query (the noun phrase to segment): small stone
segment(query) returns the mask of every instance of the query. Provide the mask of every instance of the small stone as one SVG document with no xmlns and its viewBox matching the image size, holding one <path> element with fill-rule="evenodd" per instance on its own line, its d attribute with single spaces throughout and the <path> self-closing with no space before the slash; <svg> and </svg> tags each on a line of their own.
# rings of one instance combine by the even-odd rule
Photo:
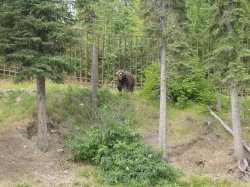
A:
<svg viewBox="0 0 250 187">
<path fill-rule="evenodd" d="M 56 152 L 60 153 L 64 152 L 63 148 L 60 148 L 56 150 L 58 151 Z"/>
</svg>

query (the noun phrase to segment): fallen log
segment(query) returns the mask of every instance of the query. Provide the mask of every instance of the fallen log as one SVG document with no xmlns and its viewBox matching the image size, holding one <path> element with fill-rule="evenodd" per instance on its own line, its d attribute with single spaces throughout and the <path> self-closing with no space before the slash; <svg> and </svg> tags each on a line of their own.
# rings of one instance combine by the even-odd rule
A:
<svg viewBox="0 0 250 187">
<path fill-rule="evenodd" d="M 211 115 L 218 120 L 227 131 L 232 135 L 233 135 L 233 132 L 231 128 L 218 116 L 209 108 L 208 108 Z M 243 141 L 242 140 L 243 147 L 249 152 L 250 152 L 250 147 Z"/>
<path fill-rule="evenodd" d="M 239 160 L 237 163 L 237 165 L 239 169 L 242 173 L 243 174 L 243 178 L 247 181 L 250 181 L 250 176 L 249 167 L 250 169 L 248 161 L 244 158 L 243 160 Z M 208 108 L 211 115 L 217 119 L 219 120 L 219 121 L 222 125 L 230 134 L 234 136 L 232 129 L 219 117 L 209 108 Z M 250 149 L 244 141 L 242 141 L 243 146 L 246 150 L 246 151 L 250 152 Z"/>
</svg>

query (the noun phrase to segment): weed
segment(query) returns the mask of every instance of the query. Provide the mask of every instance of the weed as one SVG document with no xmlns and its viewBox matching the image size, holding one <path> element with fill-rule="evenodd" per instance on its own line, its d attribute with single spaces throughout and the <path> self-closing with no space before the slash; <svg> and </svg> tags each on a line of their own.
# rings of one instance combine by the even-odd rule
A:
<svg viewBox="0 0 250 187">
<path fill-rule="evenodd" d="M 17 184 L 16 187 L 32 187 L 32 185 L 27 183 L 23 183 L 21 184 Z"/>
<path fill-rule="evenodd" d="M 60 168 L 63 170 L 69 169 L 71 164 L 69 163 L 71 162 L 66 161 L 64 162 L 60 165 Z"/>
<path fill-rule="evenodd" d="M 79 172 L 78 173 L 79 176 L 82 176 L 87 178 L 91 176 L 93 173 L 93 171 L 92 170 L 88 168 L 85 168 Z"/>
</svg>

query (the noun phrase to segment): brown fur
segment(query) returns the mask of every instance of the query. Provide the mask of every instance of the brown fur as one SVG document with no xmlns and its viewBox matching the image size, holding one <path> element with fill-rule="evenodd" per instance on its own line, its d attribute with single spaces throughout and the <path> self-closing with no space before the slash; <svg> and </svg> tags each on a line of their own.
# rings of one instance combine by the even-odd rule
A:
<svg viewBox="0 0 250 187">
<path fill-rule="evenodd" d="M 124 89 L 126 89 L 127 92 L 132 92 L 134 91 L 135 83 L 135 79 L 132 74 L 133 73 L 128 72 L 124 70 L 118 70 L 116 74 L 117 78 L 117 87 L 120 93 Z"/>
</svg>

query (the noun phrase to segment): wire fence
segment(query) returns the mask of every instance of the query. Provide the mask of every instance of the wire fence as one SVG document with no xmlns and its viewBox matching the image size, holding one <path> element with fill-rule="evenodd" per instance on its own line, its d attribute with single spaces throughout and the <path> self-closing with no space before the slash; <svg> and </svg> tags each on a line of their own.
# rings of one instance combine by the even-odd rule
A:
<svg viewBox="0 0 250 187">
<path fill-rule="evenodd" d="M 115 84 L 116 77 L 115 73 L 120 69 L 126 70 L 132 73 L 136 77 L 137 87 L 142 87 L 143 85 L 145 74 L 145 70 L 149 65 L 155 61 L 160 61 L 160 49 L 157 44 L 153 46 L 150 45 L 150 41 L 146 37 L 139 35 L 116 35 L 106 34 L 83 30 L 79 28 L 73 28 L 78 35 L 80 41 L 76 44 L 67 46 L 66 52 L 70 59 L 70 63 L 74 66 L 74 70 L 73 74 L 66 74 L 66 82 L 72 83 L 89 84 L 91 81 L 91 67 L 93 51 L 93 45 L 96 45 L 98 50 L 98 85 L 103 86 L 104 84 L 114 86 Z M 210 58 L 208 54 L 212 49 L 211 41 L 199 40 L 198 39 L 193 43 L 197 50 L 197 55 L 201 60 L 204 64 Z M 4 65 L 0 65 L 0 76 L 7 78 L 15 78 L 18 73 L 18 67 Z M 230 89 L 230 85 L 221 83 L 213 86 L 221 93 L 227 93 Z M 242 95 L 250 95 L 249 91 L 245 87 L 240 85 L 240 91 Z M 207 77 L 209 79 L 211 73 L 216 75 L 215 66 L 212 69 L 208 70 Z"/>
<path fill-rule="evenodd" d="M 139 36 L 129 35 L 117 35 L 105 34 L 82 30 L 83 29 L 76 29 L 76 31 L 79 35 L 80 44 L 73 45 L 69 46 L 68 53 L 71 59 L 71 62 L 74 64 L 76 71 L 68 78 L 72 81 L 77 81 L 87 83 L 91 80 L 91 56 L 93 55 L 92 46 L 96 44 L 98 51 L 98 83 L 102 85 L 106 84 L 110 85 L 114 85 L 115 79 L 116 79 L 115 74 L 119 69 L 123 69 L 132 73 L 135 77 L 137 81 L 137 86 L 143 87 L 144 72 L 147 67 L 153 62 L 157 60 L 158 61 L 160 57 L 159 48 L 156 47 L 153 49 L 149 47 L 149 41 L 145 37 L 138 35 Z"/>
</svg>

